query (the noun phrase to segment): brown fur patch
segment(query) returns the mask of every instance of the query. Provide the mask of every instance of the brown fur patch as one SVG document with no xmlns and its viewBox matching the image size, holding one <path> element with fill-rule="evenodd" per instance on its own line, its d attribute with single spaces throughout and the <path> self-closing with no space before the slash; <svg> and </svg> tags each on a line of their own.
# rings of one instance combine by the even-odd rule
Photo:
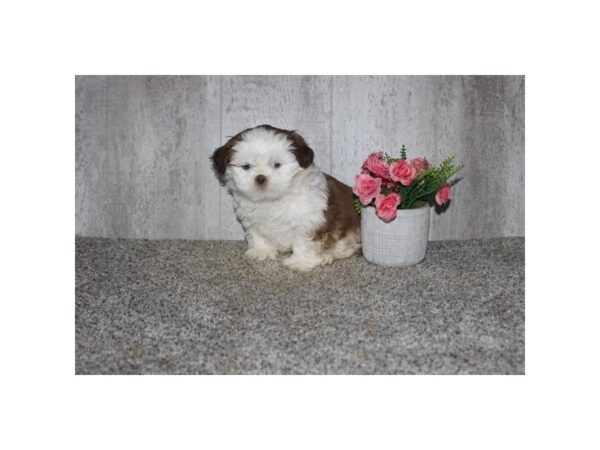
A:
<svg viewBox="0 0 600 450">
<path fill-rule="evenodd" d="M 267 124 L 263 124 L 255 128 L 264 128 L 279 134 L 285 134 L 292 143 L 293 145 L 293 151 L 299 164 L 303 168 L 308 168 L 313 162 L 314 156 L 314 152 L 308 145 L 302 136 L 295 130 L 288 130 L 277 128 Z"/>
<path fill-rule="evenodd" d="M 233 152 L 233 146 L 240 141 L 243 133 L 248 130 L 243 130 L 243 131 L 232 137 L 227 142 L 227 143 L 215 150 L 210 158 L 211 159 L 214 171 L 221 184 L 225 185 L 225 177 L 224 177 L 227 167 L 231 160 Z"/>
<path fill-rule="evenodd" d="M 294 147 L 293 151 L 299 164 L 302 168 L 306 168 L 310 166 L 313 162 L 314 158 L 314 154 L 313 150 L 309 147 L 303 138 L 295 131 L 289 131 L 288 134 L 288 139 L 293 142 Z"/>
<path fill-rule="evenodd" d="M 342 239 L 352 231 L 359 232 L 360 226 L 360 220 L 354 208 L 352 188 L 326 173 L 325 175 L 327 182 L 329 195 L 327 208 L 324 213 L 325 217 L 325 222 L 315 233 L 313 237 L 316 240 L 323 240 L 323 249 L 328 249 L 334 246 L 336 242 Z"/>
</svg>

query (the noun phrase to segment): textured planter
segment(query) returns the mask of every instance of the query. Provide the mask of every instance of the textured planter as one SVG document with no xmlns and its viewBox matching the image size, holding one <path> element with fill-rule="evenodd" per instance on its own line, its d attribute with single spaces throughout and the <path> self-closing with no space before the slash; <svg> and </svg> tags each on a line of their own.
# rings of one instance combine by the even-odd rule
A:
<svg viewBox="0 0 600 450">
<path fill-rule="evenodd" d="M 425 256 L 429 236 L 430 208 L 429 205 L 420 208 L 403 210 L 398 210 L 397 217 L 389 223 L 382 221 L 376 214 L 375 207 L 363 207 L 361 214 L 361 226 L 362 248 L 363 254 L 367 260 L 375 264 L 388 267 L 401 267 L 414 265 L 422 261 Z"/>
</svg>

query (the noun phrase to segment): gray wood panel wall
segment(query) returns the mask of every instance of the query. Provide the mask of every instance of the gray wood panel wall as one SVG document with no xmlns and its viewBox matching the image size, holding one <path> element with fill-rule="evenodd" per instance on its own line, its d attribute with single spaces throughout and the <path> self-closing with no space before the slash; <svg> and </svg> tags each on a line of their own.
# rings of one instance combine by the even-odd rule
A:
<svg viewBox="0 0 600 450">
<path fill-rule="evenodd" d="M 402 144 L 406 145 L 410 157 L 424 156 L 436 164 L 451 153 L 465 166 L 455 187 L 455 196 L 449 208 L 442 213 L 432 211 L 431 239 L 466 239 L 524 235 L 524 76 L 77 76 L 76 81 L 76 234 L 83 236 L 135 238 L 204 239 L 243 239 L 242 231 L 233 214 L 231 200 L 212 174 L 209 158 L 212 151 L 241 129 L 264 123 L 299 131 L 316 152 L 316 163 L 324 170 L 350 185 L 367 152 L 379 150 L 397 153 Z"/>
</svg>

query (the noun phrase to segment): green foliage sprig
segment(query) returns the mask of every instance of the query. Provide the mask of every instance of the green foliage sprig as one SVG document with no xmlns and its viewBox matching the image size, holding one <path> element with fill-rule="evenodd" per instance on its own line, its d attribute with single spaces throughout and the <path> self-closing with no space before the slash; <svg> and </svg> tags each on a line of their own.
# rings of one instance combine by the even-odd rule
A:
<svg viewBox="0 0 600 450">
<path fill-rule="evenodd" d="M 383 158 L 386 163 L 387 164 L 389 165 L 398 160 L 397 158 L 394 158 L 389 155 L 386 153 L 384 153 Z"/>
<path fill-rule="evenodd" d="M 452 164 L 455 156 L 445 158 L 438 167 L 430 167 L 426 169 L 418 175 L 410 186 L 400 186 L 399 189 L 402 199 L 399 209 L 409 209 L 413 207 L 417 201 L 427 201 L 436 194 L 443 185 L 447 183 L 449 179 L 465 166 L 461 165 L 456 166 Z"/>
<path fill-rule="evenodd" d="M 354 196 L 353 198 L 354 208 L 356 212 L 359 217 L 361 216 L 362 206 L 358 197 Z"/>
</svg>

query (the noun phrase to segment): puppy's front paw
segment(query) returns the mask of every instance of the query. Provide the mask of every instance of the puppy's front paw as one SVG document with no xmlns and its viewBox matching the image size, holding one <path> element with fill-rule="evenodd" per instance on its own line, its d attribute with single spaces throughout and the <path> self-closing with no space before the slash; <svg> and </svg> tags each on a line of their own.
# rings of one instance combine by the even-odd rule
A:
<svg viewBox="0 0 600 450">
<path fill-rule="evenodd" d="M 245 256 L 251 259 L 258 260 L 260 261 L 269 259 L 271 260 L 276 259 L 277 255 L 277 250 L 273 248 L 267 247 L 251 247 L 245 252 Z"/>
<path fill-rule="evenodd" d="M 302 257 L 293 254 L 284 260 L 284 265 L 289 268 L 293 270 L 302 271 L 304 272 L 309 271 L 313 268 L 319 263 L 316 261 Z"/>
</svg>

